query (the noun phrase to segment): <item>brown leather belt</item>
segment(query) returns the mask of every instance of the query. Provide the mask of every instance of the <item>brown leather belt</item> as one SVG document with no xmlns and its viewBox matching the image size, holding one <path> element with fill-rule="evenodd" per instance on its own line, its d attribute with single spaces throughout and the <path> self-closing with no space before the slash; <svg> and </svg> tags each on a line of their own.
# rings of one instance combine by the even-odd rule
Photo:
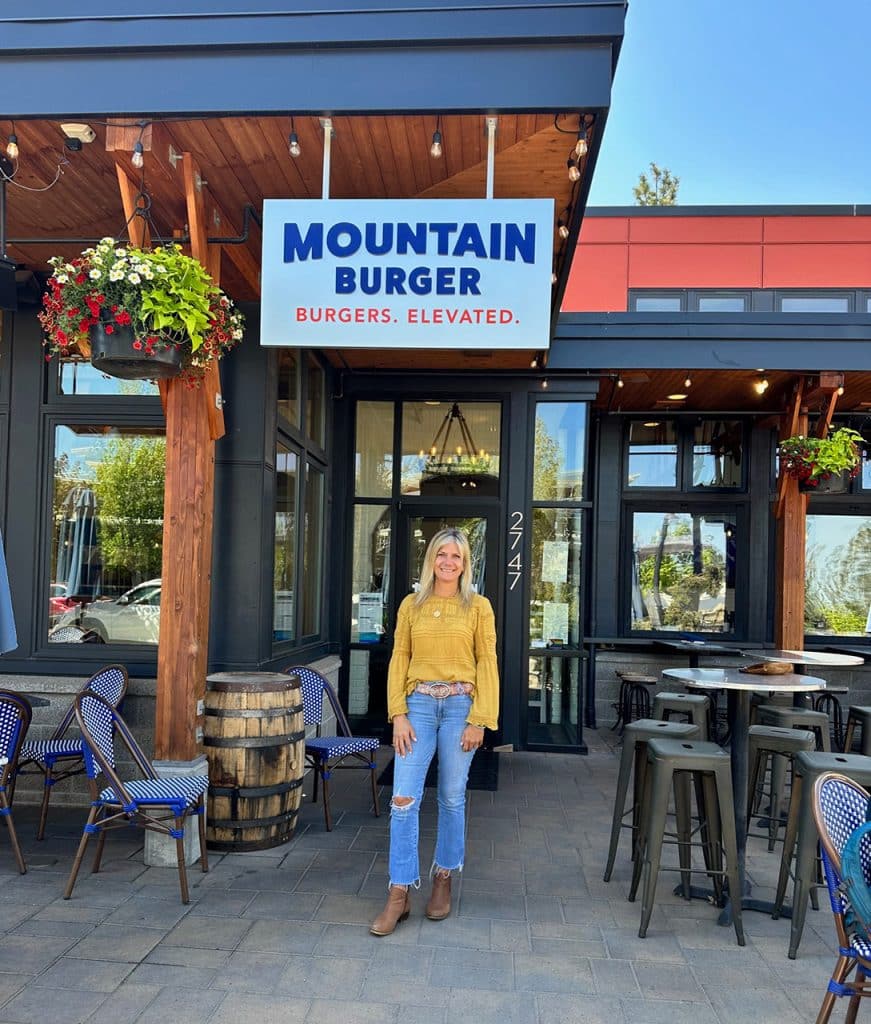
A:
<svg viewBox="0 0 871 1024">
<path fill-rule="evenodd" d="M 469 695 L 473 692 L 474 688 L 473 684 L 466 682 L 458 682 L 437 681 L 433 682 L 421 682 L 416 685 L 415 692 L 431 696 L 437 698 L 444 698 L 453 695 Z"/>
</svg>

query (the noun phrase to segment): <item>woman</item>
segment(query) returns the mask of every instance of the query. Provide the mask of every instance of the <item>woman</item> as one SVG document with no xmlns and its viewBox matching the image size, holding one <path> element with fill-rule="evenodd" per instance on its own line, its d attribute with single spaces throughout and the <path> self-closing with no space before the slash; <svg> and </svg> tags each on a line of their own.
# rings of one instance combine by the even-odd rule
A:
<svg viewBox="0 0 871 1024">
<path fill-rule="evenodd" d="M 410 913 L 409 886 L 419 887 L 418 836 L 419 811 L 429 764 L 438 749 L 438 825 L 431 896 L 424 913 L 432 920 L 444 920 L 451 911 L 451 871 L 463 869 L 465 842 L 465 791 L 472 758 L 484 739 L 485 729 L 497 729 L 499 690 L 494 613 L 488 600 L 473 591 L 471 555 L 468 539 L 462 531 L 444 528 L 433 537 L 424 556 L 419 593 L 408 595 L 400 605 L 388 678 L 388 715 L 393 725 L 393 745 L 396 752 L 391 816 L 388 901 L 370 928 L 372 935 L 389 935 Z"/>
</svg>

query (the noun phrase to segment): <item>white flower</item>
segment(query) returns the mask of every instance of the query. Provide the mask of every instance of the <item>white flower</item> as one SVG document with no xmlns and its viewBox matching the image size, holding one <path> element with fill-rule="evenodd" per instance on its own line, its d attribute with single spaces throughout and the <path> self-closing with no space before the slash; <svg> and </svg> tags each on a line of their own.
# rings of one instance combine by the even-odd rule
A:
<svg viewBox="0 0 871 1024">
<path fill-rule="evenodd" d="M 117 248 L 114 250 L 116 257 L 124 257 L 126 254 L 126 250 L 122 248 Z"/>
<path fill-rule="evenodd" d="M 124 270 L 122 269 L 113 268 L 110 272 L 109 277 L 110 282 L 116 282 L 120 281 L 124 279 Z"/>
<path fill-rule="evenodd" d="M 130 273 L 127 278 L 130 283 L 137 285 L 141 283 L 141 279 L 139 274 L 135 272 Z"/>
<path fill-rule="evenodd" d="M 90 279 L 95 280 L 99 279 L 101 275 L 100 271 L 96 269 L 92 269 L 89 273 Z"/>
<path fill-rule="evenodd" d="M 104 246 L 112 247 L 115 245 L 115 241 L 113 237 L 109 236 L 105 236 L 100 240 L 99 245 Z"/>
<path fill-rule="evenodd" d="M 69 279 L 68 275 L 64 273 L 59 273 L 55 275 L 56 281 L 60 284 L 64 284 L 68 283 Z"/>
<path fill-rule="evenodd" d="M 165 265 L 161 264 L 157 264 L 154 269 L 161 274 L 167 273 Z"/>
<path fill-rule="evenodd" d="M 241 340 L 243 333 L 241 329 L 237 329 L 232 332 L 232 336 L 234 340 Z"/>
</svg>

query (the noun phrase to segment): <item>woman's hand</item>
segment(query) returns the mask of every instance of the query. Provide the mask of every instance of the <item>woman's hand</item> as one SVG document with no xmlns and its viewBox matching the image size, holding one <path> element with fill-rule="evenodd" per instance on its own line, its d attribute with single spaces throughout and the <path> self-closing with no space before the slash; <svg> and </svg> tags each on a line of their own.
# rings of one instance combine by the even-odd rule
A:
<svg viewBox="0 0 871 1024">
<path fill-rule="evenodd" d="M 417 738 L 413 728 L 406 714 L 401 714 L 393 717 L 393 746 L 397 755 L 403 757 L 407 754 L 412 752 L 412 745 Z"/>
<path fill-rule="evenodd" d="M 464 752 L 468 752 L 476 750 L 482 746 L 485 732 L 484 727 L 467 724 L 461 736 L 461 747 Z"/>
</svg>

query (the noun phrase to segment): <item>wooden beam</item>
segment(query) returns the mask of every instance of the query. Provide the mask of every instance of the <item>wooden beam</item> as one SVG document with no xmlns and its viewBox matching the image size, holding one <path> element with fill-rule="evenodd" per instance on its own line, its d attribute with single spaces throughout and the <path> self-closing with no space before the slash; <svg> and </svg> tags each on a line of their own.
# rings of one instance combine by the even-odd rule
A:
<svg viewBox="0 0 871 1024">
<path fill-rule="evenodd" d="M 130 178 L 124 167 L 116 163 L 116 171 L 122 202 L 127 229 L 131 244 L 140 248 L 149 248 L 151 244 L 150 233 L 147 220 L 143 217 L 136 214 L 140 189 Z"/>
<path fill-rule="evenodd" d="M 203 721 L 197 714 L 198 701 L 204 697 L 207 670 L 214 496 L 214 441 L 211 430 L 207 396 L 213 398 L 216 374 L 194 390 L 175 379 L 167 383 L 167 452 L 163 540 L 162 593 L 155 732 L 155 757 L 162 759 L 190 761 L 201 752 L 201 740 L 196 731 Z M 188 222 L 193 256 L 209 266 L 201 177 L 193 157 L 185 153 L 184 160 Z"/>
<path fill-rule="evenodd" d="M 775 558 L 775 606 L 774 639 L 776 648 L 802 650 L 804 641 L 805 580 L 805 550 L 807 495 L 799 491 L 797 480 L 781 470 L 778 483 L 778 497 L 775 510 L 776 517 Z M 784 417 L 780 438 L 807 433 L 807 417 L 803 410 L 804 379 L 797 381 L 788 417 Z"/>
</svg>

